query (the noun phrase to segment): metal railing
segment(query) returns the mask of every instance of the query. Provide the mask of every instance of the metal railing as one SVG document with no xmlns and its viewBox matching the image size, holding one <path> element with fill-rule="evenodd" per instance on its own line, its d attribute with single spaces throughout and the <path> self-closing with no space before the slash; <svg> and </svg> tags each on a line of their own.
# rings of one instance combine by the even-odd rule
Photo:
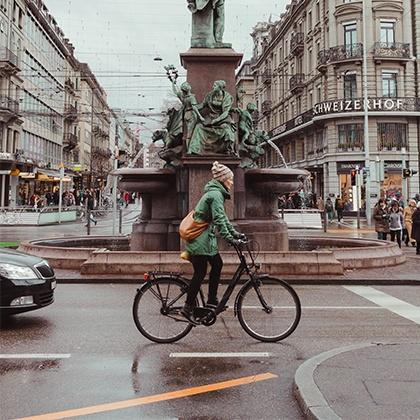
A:
<svg viewBox="0 0 420 420">
<path fill-rule="evenodd" d="M 375 42 L 373 52 L 375 57 L 386 58 L 400 58 L 409 59 L 411 55 L 410 52 L 410 44 L 406 43 L 386 42 Z"/>
<path fill-rule="evenodd" d="M 18 101 L 7 96 L 1 95 L 0 96 L 0 109 L 9 111 L 15 114 L 19 113 L 19 103 Z"/>
<path fill-rule="evenodd" d="M 331 63 L 349 60 L 356 59 L 361 59 L 363 56 L 363 43 L 356 43 L 354 44 L 342 45 L 330 48 L 329 51 L 329 62 Z"/>
<path fill-rule="evenodd" d="M 301 89 L 304 87 L 305 79 L 305 74 L 301 73 L 297 73 L 290 78 L 289 87 L 291 91 L 295 91 L 296 90 Z"/>
<path fill-rule="evenodd" d="M 298 32 L 293 35 L 291 39 L 290 48 L 292 54 L 294 53 L 298 53 L 304 50 L 304 33 L 300 32 Z"/>
<path fill-rule="evenodd" d="M 19 59 L 17 55 L 12 52 L 12 51 L 5 47 L 1 47 L 0 50 L 0 64 L 5 64 L 3 63 L 10 64 L 15 68 L 19 68 Z"/>
</svg>

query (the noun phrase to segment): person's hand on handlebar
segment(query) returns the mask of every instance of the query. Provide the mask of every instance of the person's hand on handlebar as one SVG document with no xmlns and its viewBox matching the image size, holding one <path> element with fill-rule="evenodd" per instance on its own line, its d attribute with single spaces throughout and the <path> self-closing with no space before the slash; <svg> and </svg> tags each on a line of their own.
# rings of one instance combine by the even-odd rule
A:
<svg viewBox="0 0 420 420">
<path fill-rule="evenodd" d="M 237 233 L 235 236 L 235 239 L 238 239 L 242 241 L 247 241 L 248 239 L 246 235 L 242 233 L 238 232 Z"/>
</svg>

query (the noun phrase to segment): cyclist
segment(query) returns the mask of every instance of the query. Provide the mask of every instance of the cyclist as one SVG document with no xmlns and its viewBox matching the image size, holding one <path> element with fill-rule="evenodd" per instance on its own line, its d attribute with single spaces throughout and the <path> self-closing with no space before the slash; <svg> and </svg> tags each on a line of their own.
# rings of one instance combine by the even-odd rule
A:
<svg viewBox="0 0 420 420">
<path fill-rule="evenodd" d="M 198 222 L 205 222 L 209 223 L 208 228 L 199 236 L 195 239 L 187 243 L 186 250 L 189 255 L 189 259 L 193 266 L 194 272 L 188 292 L 185 304 L 181 312 L 191 323 L 195 323 L 193 312 L 196 298 L 207 272 L 208 262 L 211 267 L 209 278 L 209 289 L 208 294 L 207 307 L 216 308 L 218 304 L 217 293 L 223 262 L 218 250 L 216 234 L 216 229 L 224 239 L 231 243 L 237 243 L 238 239 L 244 239 L 246 236 L 240 233 L 235 230 L 229 221 L 225 211 L 224 204 L 226 199 L 230 199 L 229 191 L 233 185 L 233 172 L 226 166 L 215 161 L 212 167 L 212 171 L 213 179 L 206 184 L 203 195 L 196 206 L 194 213 L 194 219 Z"/>
</svg>

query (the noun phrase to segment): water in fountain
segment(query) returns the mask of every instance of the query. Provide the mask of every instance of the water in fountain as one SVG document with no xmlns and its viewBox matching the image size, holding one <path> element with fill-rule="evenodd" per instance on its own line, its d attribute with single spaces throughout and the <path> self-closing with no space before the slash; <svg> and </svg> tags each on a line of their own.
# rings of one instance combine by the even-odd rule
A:
<svg viewBox="0 0 420 420">
<path fill-rule="evenodd" d="M 288 167 L 283 155 L 277 145 L 271 140 L 267 140 L 267 142 L 276 152 L 279 155 L 282 162 L 285 168 L 289 168 Z"/>
</svg>

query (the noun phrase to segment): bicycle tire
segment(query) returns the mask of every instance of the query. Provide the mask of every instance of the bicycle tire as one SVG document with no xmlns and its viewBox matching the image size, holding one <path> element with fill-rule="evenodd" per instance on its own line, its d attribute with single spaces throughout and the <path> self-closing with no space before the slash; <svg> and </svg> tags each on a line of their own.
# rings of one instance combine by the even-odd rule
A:
<svg viewBox="0 0 420 420">
<path fill-rule="evenodd" d="M 172 318 L 167 315 L 162 314 L 163 304 L 163 298 L 170 301 L 178 298 L 177 306 L 181 307 L 184 302 L 181 298 L 185 297 L 185 292 L 189 285 L 180 279 L 169 277 L 165 277 L 149 281 L 142 286 L 138 291 L 134 299 L 132 311 L 135 324 L 137 328 L 143 336 L 152 341 L 158 343 L 172 343 L 184 338 L 194 326 L 185 321 L 180 314 L 178 317 Z M 157 331 L 150 331 L 153 329 L 158 329 L 166 320 L 169 327 L 169 331 L 173 330 L 173 333 L 166 334 L 166 336 L 159 335 Z M 152 302 L 160 302 L 161 307 L 149 309 L 146 306 L 151 303 L 146 300 L 152 298 Z M 143 305 L 140 304 L 143 298 Z"/>
<path fill-rule="evenodd" d="M 257 280 L 257 287 L 253 281 L 247 282 L 241 289 L 238 295 L 236 308 L 240 324 L 247 334 L 256 339 L 265 342 L 275 342 L 283 340 L 292 334 L 298 326 L 301 316 L 301 306 L 299 298 L 294 289 L 285 281 L 272 277 L 263 277 Z M 256 286 L 271 310 L 269 314 L 264 308 L 256 291 Z M 263 330 L 268 330 L 275 331 L 275 334 L 269 334 Z M 285 324 L 285 328 L 281 327 Z"/>
</svg>

